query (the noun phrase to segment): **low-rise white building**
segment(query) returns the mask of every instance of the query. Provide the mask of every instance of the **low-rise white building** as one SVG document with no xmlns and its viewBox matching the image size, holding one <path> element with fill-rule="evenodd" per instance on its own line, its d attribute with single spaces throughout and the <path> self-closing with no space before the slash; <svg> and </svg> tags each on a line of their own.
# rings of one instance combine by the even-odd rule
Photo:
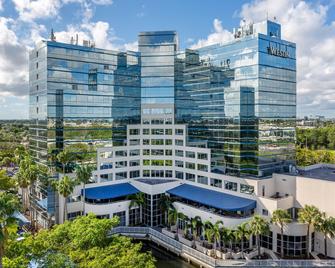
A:
<svg viewBox="0 0 335 268">
<path fill-rule="evenodd" d="M 210 170 L 211 162 L 210 149 L 206 148 L 188 146 L 186 136 L 186 126 L 169 124 L 159 125 L 128 125 L 128 137 L 126 146 L 107 147 L 98 149 L 97 170 L 93 172 L 94 183 L 86 185 L 84 204 L 82 201 L 83 193 L 81 186 L 77 186 L 68 204 L 68 215 L 70 219 L 78 215 L 85 214 L 92 212 L 101 217 L 108 217 L 119 216 L 121 225 L 135 225 L 141 223 L 148 226 L 163 226 L 167 217 L 161 210 L 159 201 L 162 195 L 170 195 L 174 201 L 173 206 L 189 218 L 200 216 L 203 222 L 208 220 L 214 223 L 218 220 L 222 221 L 225 227 L 234 229 L 240 224 L 251 219 L 254 214 L 262 215 L 270 221 L 272 213 L 278 209 L 288 210 L 293 220 L 284 227 L 284 252 L 290 256 L 303 256 L 306 251 L 306 243 L 307 225 L 298 222 L 298 210 L 306 205 L 314 205 L 329 216 L 335 217 L 335 165 L 315 165 L 298 171 L 293 168 L 289 174 L 274 174 L 270 177 L 262 178 L 227 176 Z M 271 232 L 267 235 L 262 237 L 262 246 L 280 253 L 280 230 L 278 226 L 271 224 Z M 324 253 L 323 235 L 311 229 L 310 249 L 318 253 Z M 144 202 L 142 207 L 134 206 L 130 207 L 131 197 L 140 192 L 144 193 Z M 335 240 L 328 237 L 328 255 L 335 258 Z"/>
</svg>

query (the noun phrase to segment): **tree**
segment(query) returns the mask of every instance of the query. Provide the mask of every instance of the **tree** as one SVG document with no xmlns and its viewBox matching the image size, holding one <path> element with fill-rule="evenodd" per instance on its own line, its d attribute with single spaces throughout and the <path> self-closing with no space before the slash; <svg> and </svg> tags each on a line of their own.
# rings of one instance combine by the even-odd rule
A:
<svg viewBox="0 0 335 268">
<path fill-rule="evenodd" d="M 159 204 L 162 214 L 164 214 L 165 224 L 166 224 L 168 219 L 168 215 L 167 214 L 169 210 L 172 206 L 172 201 L 170 197 L 170 196 L 164 194 L 160 197 Z"/>
<path fill-rule="evenodd" d="M 309 258 L 310 248 L 310 230 L 312 226 L 316 226 L 321 220 L 321 213 L 318 208 L 314 207 L 316 206 L 305 205 L 305 207 L 301 209 L 298 213 L 298 218 L 299 222 L 307 224 L 307 235 L 306 256 L 307 260 Z"/>
<path fill-rule="evenodd" d="M 57 155 L 57 159 L 62 165 L 64 175 L 66 172 L 66 168 L 68 164 L 72 161 L 73 161 L 74 158 L 72 153 L 65 149 L 66 150 L 64 150 Z"/>
<path fill-rule="evenodd" d="M 171 227 L 171 226 L 176 224 L 178 217 L 178 213 L 177 209 L 173 206 L 169 209 L 168 214 L 168 226 Z"/>
<path fill-rule="evenodd" d="M 220 226 L 224 224 L 223 223 L 221 220 L 219 220 L 213 225 L 212 229 L 213 228 L 214 247 L 215 250 L 217 246 L 217 245 L 218 243 L 220 248 L 221 246 L 221 237 Z"/>
<path fill-rule="evenodd" d="M 16 184 L 15 180 L 7 175 L 5 170 L 0 170 L 0 191 L 14 191 L 16 188 Z"/>
<path fill-rule="evenodd" d="M 327 257 L 327 238 L 328 236 L 333 239 L 335 236 L 335 218 L 333 217 L 327 217 L 325 213 L 322 213 L 322 216 L 320 220 L 316 226 L 315 226 L 317 231 L 323 233 L 324 237 L 324 247 L 325 257 Z"/>
<path fill-rule="evenodd" d="M 83 268 L 103 268 L 108 267 L 143 268 L 154 268 L 154 260 L 151 254 L 141 252 L 142 243 L 133 243 L 131 239 L 125 236 L 115 235 L 110 236 L 110 231 L 113 227 L 117 226 L 119 222 L 117 217 L 110 219 L 97 219 L 94 214 L 90 213 L 86 216 L 77 217 L 74 221 L 70 221 L 60 224 L 49 230 L 42 230 L 34 237 L 30 235 L 21 241 L 13 240 L 9 246 L 6 255 L 7 260 L 20 260 L 24 264 L 32 260 L 38 263 L 47 264 L 52 264 L 43 267 L 73 267 L 72 264 L 76 267 Z M 18 265 L 16 267 L 27 267 L 27 265 Z"/>
<path fill-rule="evenodd" d="M 258 256 L 260 259 L 261 254 L 260 249 L 260 235 L 263 235 L 268 233 L 269 231 L 269 223 L 262 217 L 258 215 L 255 215 L 250 221 L 249 225 L 250 225 L 251 234 L 255 235 L 256 237 L 257 246 L 258 250 Z"/>
<path fill-rule="evenodd" d="M 8 157 L 4 157 L 1 162 L 1 166 L 3 166 L 7 168 L 8 169 L 13 162 L 12 158 Z"/>
<path fill-rule="evenodd" d="M 209 221 L 207 221 L 204 223 L 205 227 L 205 236 L 208 243 L 211 244 L 213 241 L 214 232 L 213 231 L 213 224 Z"/>
<path fill-rule="evenodd" d="M 16 218 L 13 217 L 14 212 L 20 209 L 19 201 L 15 195 L 10 193 L 2 192 L 0 192 L 0 267 L 2 267 L 2 260 L 5 253 L 6 245 L 7 242 L 9 237 L 10 232 L 14 231 L 15 232 L 17 227 L 16 222 L 17 222 Z"/>
<path fill-rule="evenodd" d="M 76 177 L 78 181 L 78 182 L 82 184 L 83 192 L 83 197 L 82 201 L 83 205 L 83 213 L 85 213 L 85 195 L 86 197 L 85 185 L 89 183 L 93 169 L 93 167 L 89 165 L 82 165 L 76 167 Z"/>
<path fill-rule="evenodd" d="M 55 188 L 59 194 L 63 196 L 64 200 L 63 220 L 65 222 L 67 219 L 67 199 L 71 194 L 73 192 L 74 188 L 76 185 L 76 181 L 75 181 L 68 176 L 66 175 L 59 180 L 55 182 Z"/>
<path fill-rule="evenodd" d="M 192 234 L 194 241 L 197 240 L 199 233 L 199 228 L 201 228 L 202 224 L 201 217 L 199 216 L 197 216 L 191 219 L 191 224 Z"/>
<path fill-rule="evenodd" d="M 271 220 L 272 223 L 277 225 L 280 227 L 281 233 L 281 258 L 284 258 L 284 235 L 283 233 L 284 225 L 291 222 L 292 220 L 290 215 L 287 210 L 278 209 L 273 212 Z"/>
<path fill-rule="evenodd" d="M 245 239 L 249 240 L 250 238 L 250 231 L 248 222 L 241 223 L 243 224 L 238 225 L 235 231 L 235 235 L 237 239 L 241 241 L 241 248 L 242 254 L 243 256 L 244 248 L 244 243 Z"/>
<path fill-rule="evenodd" d="M 142 211 L 143 207 L 145 204 L 145 197 L 143 192 L 140 192 L 130 197 L 131 203 L 130 201 L 129 208 L 130 209 L 135 206 L 138 206 L 140 210 L 140 223 L 142 223 Z"/>
</svg>

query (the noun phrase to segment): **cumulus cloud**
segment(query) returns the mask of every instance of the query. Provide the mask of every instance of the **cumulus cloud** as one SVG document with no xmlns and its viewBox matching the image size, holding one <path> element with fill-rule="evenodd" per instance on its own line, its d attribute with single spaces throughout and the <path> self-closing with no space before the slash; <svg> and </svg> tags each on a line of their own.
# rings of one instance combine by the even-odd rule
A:
<svg viewBox="0 0 335 268">
<path fill-rule="evenodd" d="M 223 28 L 222 23 L 218 18 L 214 19 L 213 24 L 214 32 L 210 33 L 206 39 L 202 39 L 198 40 L 199 41 L 190 47 L 193 49 L 195 49 L 204 46 L 213 45 L 211 44 L 221 43 L 229 41 L 233 39 L 233 34 L 229 31 Z"/>
<path fill-rule="evenodd" d="M 251 3 L 243 5 L 240 13 L 241 17 L 249 21 L 256 21 L 265 17 L 268 11 L 269 18 L 275 16 L 282 26 L 282 38 L 297 43 L 297 79 L 298 101 L 298 111 L 301 115 L 318 113 L 331 116 L 335 116 L 335 53 L 334 49 L 335 45 L 335 22 L 327 23 L 327 16 L 328 6 L 320 4 L 320 2 L 313 3 L 297 0 L 283 0 L 279 1 L 271 0 L 256 0 Z"/>
<path fill-rule="evenodd" d="M 17 37 L 15 33 L 11 28 L 14 22 L 13 20 L 8 18 L 0 17 L 0 63 L 1 61 L 0 70 L 0 89 L 1 87 L 0 95 L 6 95 L 10 94 L 18 96 L 26 95 L 27 93 L 28 70 L 27 65 L 28 57 L 26 47 L 19 42 Z"/>
</svg>

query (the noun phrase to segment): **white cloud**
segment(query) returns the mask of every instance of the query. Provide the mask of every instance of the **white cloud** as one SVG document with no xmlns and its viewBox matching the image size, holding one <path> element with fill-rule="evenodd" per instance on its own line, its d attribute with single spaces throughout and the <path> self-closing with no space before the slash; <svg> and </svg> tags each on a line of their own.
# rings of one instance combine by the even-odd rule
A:
<svg viewBox="0 0 335 268">
<path fill-rule="evenodd" d="M 36 19 L 46 18 L 53 17 L 57 16 L 60 8 L 61 6 L 61 1 L 59 0 L 12 0 L 15 6 L 15 8 L 19 14 L 19 18 L 24 21 L 32 21 Z"/>
<path fill-rule="evenodd" d="M 219 43 L 221 43 L 229 41 L 233 39 L 233 36 L 231 32 L 227 30 L 222 27 L 222 23 L 219 19 L 215 18 L 213 22 L 214 32 L 208 35 L 209 36 L 205 39 L 201 39 L 195 44 L 190 47 L 193 49 L 214 44 Z"/>
<path fill-rule="evenodd" d="M 13 25 L 14 21 L 11 19 L 0 17 L 0 63 L 1 61 L 0 70 L 0 89 L 2 94 L 10 94 L 19 96 L 27 94 L 28 68 L 28 55 L 27 50 L 25 46 L 19 42 L 18 38 L 15 33 L 11 28 Z"/>
<path fill-rule="evenodd" d="M 298 106 L 299 114 L 311 114 L 320 113 L 331 116 L 335 116 L 334 102 L 335 100 L 335 53 L 334 49 L 335 45 L 335 22 L 327 23 L 327 16 L 328 6 L 322 5 L 317 2 L 313 4 L 304 1 L 294 0 L 283 0 L 279 1 L 271 0 L 257 0 L 251 3 L 243 5 L 240 16 L 250 21 L 257 21 L 264 18 L 268 12 L 269 17 L 276 17 L 282 26 L 282 38 L 297 43 L 297 74 Z"/>
<path fill-rule="evenodd" d="M 4 1 L 0 0 L 0 11 L 4 10 L 3 9 L 3 2 Z"/>
</svg>

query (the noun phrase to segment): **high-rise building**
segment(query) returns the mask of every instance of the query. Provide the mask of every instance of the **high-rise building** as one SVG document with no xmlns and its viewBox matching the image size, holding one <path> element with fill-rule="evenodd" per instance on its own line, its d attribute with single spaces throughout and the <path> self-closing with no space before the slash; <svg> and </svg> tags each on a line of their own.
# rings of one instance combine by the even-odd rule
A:
<svg viewBox="0 0 335 268">
<path fill-rule="evenodd" d="M 85 162 L 96 160 L 96 151 L 98 147 L 129 145 L 126 136 L 126 126 L 131 124 L 158 125 L 186 124 L 184 145 L 210 149 L 209 172 L 242 176 L 266 177 L 275 172 L 288 171 L 295 162 L 296 77 L 295 44 L 281 39 L 281 26 L 268 20 L 257 24 L 246 24 L 234 31 L 234 38 L 228 42 L 195 49 L 179 50 L 177 33 L 172 31 L 143 32 L 139 34 L 139 52 L 119 52 L 96 48 L 86 41 L 84 45 L 59 43 L 54 40 L 41 42 L 30 54 L 30 149 L 35 159 L 43 164 L 60 165 L 53 157 L 64 148 L 76 155 L 78 160 Z M 46 207 L 50 213 L 54 213 L 57 202 L 49 190 L 35 195 L 48 199 Z M 159 135 L 160 129 L 151 129 L 153 135 Z M 67 171 L 72 170 L 69 164 Z"/>
</svg>

